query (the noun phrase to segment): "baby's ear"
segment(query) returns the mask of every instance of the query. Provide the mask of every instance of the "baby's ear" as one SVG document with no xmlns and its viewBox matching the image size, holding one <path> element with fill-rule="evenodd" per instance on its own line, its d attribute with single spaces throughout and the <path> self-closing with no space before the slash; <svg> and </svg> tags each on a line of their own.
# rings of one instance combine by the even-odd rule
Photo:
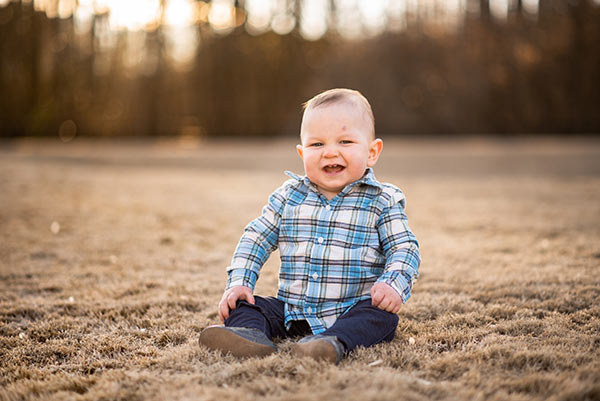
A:
<svg viewBox="0 0 600 401">
<path fill-rule="evenodd" d="M 383 146 L 383 142 L 381 139 L 377 138 L 371 142 L 369 149 L 369 154 L 367 162 L 367 166 L 369 167 L 373 167 L 376 163 L 382 150 Z"/>
<path fill-rule="evenodd" d="M 302 145 L 298 144 L 297 146 L 296 144 L 296 148 L 298 155 L 299 153 L 300 158 L 303 159 L 303 150 Z"/>
</svg>

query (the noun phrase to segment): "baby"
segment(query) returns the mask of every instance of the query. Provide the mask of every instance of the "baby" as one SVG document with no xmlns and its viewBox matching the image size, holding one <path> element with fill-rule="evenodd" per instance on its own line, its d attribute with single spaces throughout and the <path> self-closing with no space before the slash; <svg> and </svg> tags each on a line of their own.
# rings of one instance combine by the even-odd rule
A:
<svg viewBox="0 0 600 401">
<path fill-rule="evenodd" d="M 235 251 L 228 273 L 227 285 L 218 309 L 223 326 L 209 326 L 200 334 L 199 342 L 205 346 L 241 357 L 268 355 L 277 351 L 273 338 L 302 337 L 292 348 L 292 354 L 336 363 L 358 346 L 366 347 L 393 339 L 398 322 L 397 313 L 410 296 L 412 287 L 418 275 L 420 257 L 417 239 L 409 229 L 404 211 L 405 198 L 401 190 L 390 184 L 377 182 L 372 169 L 384 148 L 382 140 L 375 138 L 374 119 L 370 104 L 360 92 L 347 89 L 332 89 L 319 94 L 305 103 L 301 129 L 301 145 L 297 145 L 297 152 L 302 159 L 306 176 L 298 176 L 288 172 L 289 179 L 270 196 L 261 216 L 248 224 Z M 262 266 L 277 247 L 280 251 L 281 263 L 277 297 L 252 296 Z"/>
</svg>

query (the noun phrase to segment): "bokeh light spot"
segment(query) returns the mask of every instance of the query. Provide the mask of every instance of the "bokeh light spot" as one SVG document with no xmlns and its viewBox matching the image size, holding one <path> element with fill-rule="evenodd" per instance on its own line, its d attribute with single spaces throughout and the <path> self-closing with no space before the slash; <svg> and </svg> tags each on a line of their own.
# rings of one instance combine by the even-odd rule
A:
<svg viewBox="0 0 600 401">
<path fill-rule="evenodd" d="M 57 234 L 60 232 L 61 228 L 60 224 L 56 221 L 53 221 L 50 226 L 50 231 L 54 234 L 56 235 Z"/>
<path fill-rule="evenodd" d="M 235 9 L 229 0 L 213 0 L 208 17 L 211 26 L 214 31 L 220 33 L 228 33 L 235 25 Z"/>
<path fill-rule="evenodd" d="M 65 143 L 70 141 L 74 139 L 77 133 L 77 126 L 73 120 L 67 120 L 62 122 L 59 128 L 58 135 L 61 141 Z"/>
</svg>

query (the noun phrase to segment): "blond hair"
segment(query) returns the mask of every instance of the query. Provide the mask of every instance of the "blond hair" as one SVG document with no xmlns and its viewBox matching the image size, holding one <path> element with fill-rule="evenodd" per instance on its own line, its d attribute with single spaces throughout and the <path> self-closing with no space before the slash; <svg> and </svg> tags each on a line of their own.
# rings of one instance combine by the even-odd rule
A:
<svg viewBox="0 0 600 401">
<path fill-rule="evenodd" d="M 308 110 L 315 109 L 322 106 L 339 103 L 348 103 L 362 108 L 371 122 L 372 130 L 371 128 L 372 137 L 375 138 L 375 130 L 374 128 L 375 124 L 374 115 L 370 104 L 366 98 L 359 91 L 345 88 L 333 88 L 320 93 L 302 104 L 305 115 Z"/>
</svg>

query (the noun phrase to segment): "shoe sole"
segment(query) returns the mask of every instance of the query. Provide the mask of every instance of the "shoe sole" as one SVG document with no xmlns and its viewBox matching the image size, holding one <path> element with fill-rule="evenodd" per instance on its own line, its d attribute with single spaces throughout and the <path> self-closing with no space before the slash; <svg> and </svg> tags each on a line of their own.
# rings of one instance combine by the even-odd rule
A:
<svg viewBox="0 0 600 401">
<path fill-rule="evenodd" d="M 299 357 L 308 357 L 312 358 L 316 360 L 323 360 L 332 363 L 337 363 L 337 354 L 334 347 L 325 340 L 317 340 L 315 341 L 311 341 L 306 343 L 296 344 L 292 347 L 291 351 L 292 355 Z"/>
<path fill-rule="evenodd" d="M 257 343 L 244 338 L 222 327 L 208 327 L 200 333 L 199 343 L 213 350 L 221 351 L 224 355 L 228 353 L 236 357 L 244 358 L 251 357 L 259 357 L 266 356 L 275 352 L 275 349 L 267 345 Z"/>
</svg>

